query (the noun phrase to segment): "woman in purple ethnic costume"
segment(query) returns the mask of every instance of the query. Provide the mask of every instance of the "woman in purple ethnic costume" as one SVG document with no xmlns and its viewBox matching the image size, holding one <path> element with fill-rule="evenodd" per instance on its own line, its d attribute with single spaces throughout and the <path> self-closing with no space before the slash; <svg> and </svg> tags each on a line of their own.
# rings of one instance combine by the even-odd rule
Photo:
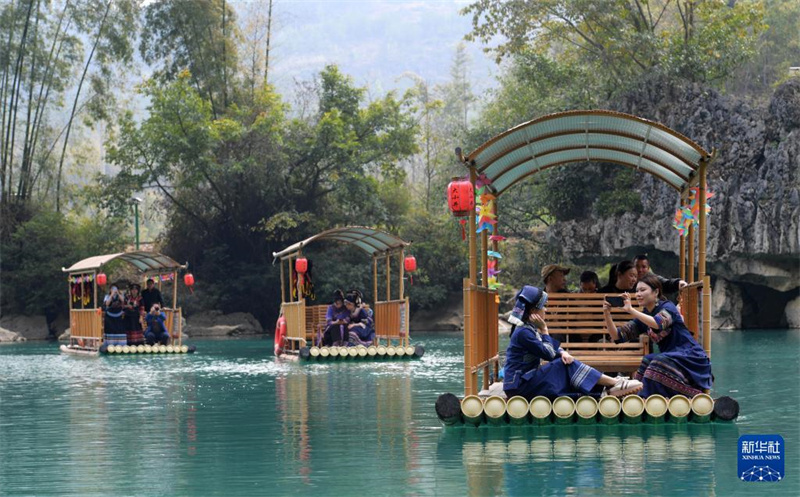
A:
<svg viewBox="0 0 800 497">
<path fill-rule="evenodd" d="M 606 387 L 605 393 L 615 396 L 622 396 L 636 392 L 642 388 L 641 382 L 624 378 L 612 378 L 591 367 L 580 362 L 560 347 L 560 343 L 549 335 L 545 320 L 547 293 L 537 287 L 525 286 L 517 295 L 517 302 L 513 311 L 514 321 L 524 323 L 512 327 L 510 342 L 507 350 L 504 371 L 504 391 L 508 397 L 519 395 L 529 400 L 536 396 L 541 395 L 551 398 L 563 395 L 600 394 L 604 391 L 602 387 Z M 542 365 L 542 360 L 550 362 Z"/>
<path fill-rule="evenodd" d="M 349 334 L 348 340 L 351 345 L 371 345 L 375 338 L 374 321 L 371 310 L 366 309 L 363 305 L 362 298 L 360 292 L 354 290 L 348 293 L 345 299 L 345 305 L 350 314 L 350 322 L 348 326 Z"/>
<path fill-rule="evenodd" d="M 322 343 L 325 346 L 330 346 L 336 344 L 346 344 L 348 340 L 348 334 L 347 325 L 350 321 L 350 314 L 344 304 L 344 296 L 342 290 L 335 290 L 333 302 L 328 308 L 326 316 L 326 328 L 323 334 Z"/>
<path fill-rule="evenodd" d="M 627 293 L 623 294 L 624 308 L 634 319 L 622 326 L 616 327 L 611 316 L 609 303 L 604 303 L 605 319 L 608 331 L 614 341 L 618 343 L 637 340 L 639 335 L 646 333 L 658 345 L 659 353 L 646 355 L 634 377 L 643 382 L 644 387 L 639 394 L 644 397 L 655 394 L 660 394 L 666 397 L 681 394 L 691 397 L 712 387 L 712 376 L 710 359 L 688 330 L 679 311 L 673 303 L 665 300 L 660 281 L 656 275 L 650 273 L 643 276 L 639 281 L 636 288 L 636 297 L 639 304 L 644 307 L 644 313 L 632 307 L 630 297 Z"/>
</svg>

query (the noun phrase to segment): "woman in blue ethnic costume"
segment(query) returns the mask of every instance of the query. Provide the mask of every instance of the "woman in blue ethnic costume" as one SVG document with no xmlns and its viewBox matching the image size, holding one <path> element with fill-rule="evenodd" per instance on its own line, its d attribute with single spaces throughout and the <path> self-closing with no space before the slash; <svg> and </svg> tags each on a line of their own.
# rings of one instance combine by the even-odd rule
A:
<svg viewBox="0 0 800 497">
<path fill-rule="evenodd" d="M 547 293 L 536 287 L 526 286 L 518 293 L 512 322 L 523 322 L 521 326 L 513 325 L 504 368 L 504 391 L 508 397 L 519 395 L 529 400 L 536 396 L 541 395 L 552 398 L 564 395 L 576 396 L 586 394 L 599 394 L 604 393 L 615 396 L 622 396 L 636 392 L 642 388 L 641 382 L 622 377 L 612 378 L 591 367 L 580 362 L 560 347 L 560 343 L 549 335 L 545 319 Z M 542 365 L 543 360 L 549 363 Z"/>
<path fill-rule="evenodd" d="M 659 345 L 659 353 L 646 355 L 634 377 L 643 382 L 644 387 L 639 394 L 643 397 L 658 394 L 668 397 L 679 394 L 691 397 L 712 387 L 711 363 L 703 348 L 697 342 L 687 328 L 680 313 L 674 304 L 664 298 L 661 284 L 656 275 L 650 273 L 643 276 L 639 281 L 636 288 L 636 297 L 639 304 L 644 307 L 644 313 L 631 307 L 630 297 L 627 293 L 623 294 L 624 308 L 634 319 L 622 326 L 616 327 L 611 317 L 609 303 L 604 304 L 605 318 L 608 331 L 616 343 L 635 341 L 640 334 L 647 333 L 652 341 Z"/>
<path fill-rule="evenodd" d="M 354 290 L 349 292 L 345 298 L 345 306 L 349 312 L 350 322 L 348 326 L 349 334 L 349 345 L 371 345 L 375 337 L 374 320 L 371 311 L 363 307 L 362 297 L 359 291 Z"/>
<path fill-rule="evenodd" d="M 122 346 L 127 345 L 127 328 L 126 321 L 124 317 L 124 297 L 120 292 L 117 285 L 112 285 L 108 295 L 106 295 L 103 302 L 103 306 L 105 310 L 104 327 L 104 343 L 108 345 L 118 345 Z"/>
<path fill-rule="evenodd" d="M 342 290 L 336 290 L 334 293 L 333 303 L 328 307 L 326 315 L 326 328 L 322 338 L 322 345 L 329 346 L 339 343 L 347 343 L 349 335 L 347 330 L 347 326 L 350 321 L 350 313 L 344 305 L 344 296 Z"/>
</svg>

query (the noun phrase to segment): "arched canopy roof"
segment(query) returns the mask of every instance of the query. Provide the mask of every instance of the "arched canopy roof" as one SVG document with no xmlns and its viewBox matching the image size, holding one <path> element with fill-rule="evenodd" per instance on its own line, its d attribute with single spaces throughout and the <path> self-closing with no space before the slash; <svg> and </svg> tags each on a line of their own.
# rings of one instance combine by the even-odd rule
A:
<svg viewBox="0 0 800 497">
<path fill-rule="evenodd" d="M 86 273 L 101 269 L 105 264 L 117 259 L 122 260 L 129 263 L 142 272 L 154 272 L 176 270 L 185 267 L 168 256 L 156 252 L 136 251 L 103 255 L 91 257 L 80 261 L 65 269 L 61 270 L 69 273 Z"/>
<path fill-rule="evenodd" d="M 628 114 L 604 110 L 583 110 L 550 114 L 516 126 L 489 140 L 462 160 L 476 167 L 479 174 L 484 174 L 492 183 L 492 187 L 498 195 L 526 177 L 549 168 L 570 163 L 593 161 L 615 163 L 642 170 L 659 178 L 681 192 L 696 173 L 702 160 L 709 160 L 710 154 L 692 140 L 661 124 Z"/>
<path fill-rule="evenodd" d="M 273 252 L 273 257 L 277 258 L 286 256 L 299 251 L 315 241 L 322 240 L 333 240 L 354 245 L 371 255 L 372 255 L 407 246 L 411 244 L 398 237 L 382 231 L 367 227 L 353 226 L 335 228 L 322 232 L 290 246 L 279 252 Z"/>
</svg>

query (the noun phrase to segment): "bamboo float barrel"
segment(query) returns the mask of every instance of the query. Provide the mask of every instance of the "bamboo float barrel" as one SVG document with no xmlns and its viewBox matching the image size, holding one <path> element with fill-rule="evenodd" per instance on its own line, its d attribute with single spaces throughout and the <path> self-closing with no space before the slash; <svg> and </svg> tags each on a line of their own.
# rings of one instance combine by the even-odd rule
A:
<svg viewBox="0 0 800 497">
<path fill-rule="evenodd" d="M 645 406 L 644 400 L 637 395 L 629 395 L 623 398 L 621 403 L 623 415 L 623 420 L 627 423 L 639 423 L 644 412 Z"/>
<path fill-rule="evenodd" d="M 390 345 L 386 347 L 386 353 L 389 358 L 393 358 L 396 354 L 396 348 Z"/>
<path fill-rule="evenodd" d="M 168 348 L 164 345 L 160 345 L 158 348 L 159 348 L 159 353 L 166 353 L 167 349 Z"/>
<path fill-rule="evenodd" d="M 547 424 L 550 422 L 550 418 L 552 411 L 552 403 L 547 397 L 541 396 L 537 396 L 530 401 L 529 410 L 532 421 L 537 424 Z"/>
<path fill-rule="evenodd" d="M 152 346 L 148 344 L 147 343 L 144 347 L 144 352 L 148 354 L 151 353 L 152 353 Z"/>
<path fill-rule="evenodd" d="M 691 411 L 691 401 L 686 397 L 682 395 L 675 395 L 669 399 L 668 410 L 670 415 L 668 419 L 672 422 L 681 423 L 688 421 L 689 415 Z"/>
<path fill-rule="evenodd" d="M 128 354 L 131 353 L 131 349 L 130 346 L 126 345 L 125 345 L 123 346 L 122 347 L 122 351 L 124 354 Z"/>
<path fill-rule="evenodd" d="M 499 396 L 491 396 L 484 400 L 484 411 L 488 424 L 498 425 L 506 423 L 506 415 L 507 407 L 505 399 Z"/>
<path fill-rule="evenodd" d="M 314 360 L 318 359 L 320 355 L 320 351 L 319 347 L 315 346 L 314 346 L 309 349 L 309 355 L 310 359 L 314 359 Z"/>
<path fill-rule="evenodd" d="M 415 354 L 415 348 L 411 346 L 407 346 L 404 350 L 405 351 L 405 355 L 409 357 L 413 357 Z"/>
<path fill-rule="evenodd" d="M 173 353 L 175 350 L 173 346 L 171 345 L 167 345 L 166 348 L 166 352 L 169 353 Z"/>
<path fill-rule="evenodd" d="M 331 358 L 333 359 L 337 359 L 339 355 L 339 348 L 335 346 L 329 347 L 329 353 Z"/>
<path fill-rule="evenodd" d="M 506 410 L 510 423 L 516 425 L 530 424 L 530 407 L 528 401 L 523 397 L 519 396 L 515 396 L 506 401 Z"/>
<path fill-rule="evenodd" d="M 323 347 L 321 348 L 320 349 L 320 357 L 323 359 L 330 357 L 330 349 L 327 347 Z"/>
<path fill-rule="evenodd" d="M 645 402 L 645 410 L 647 414 L 647 418 L 649 422 L 658 423 L 664 422 L 666 414 L 668 410 L 668 402 L 666 398 L 660 395 L 656 394 L 648 397 Z"/>
<path fill-rule="evenodd" d="M 384 359 L 386 356 L 387 351 L 385 346 L 381 345 L 380 344 L 377 348 L 377 357 L 380 359 Z"/>
<path fill-rule="evenodd" d="M 692 405 L 692 421 L 700 423 L 708 422 L 714 409 L 714 400 L 707 394 L 699 394 L 694 396 L 691 403 Z"/>
<path fill-rule="evenodd" d="M 566 396 L 562 396 L 555 399 L 552 404 L 552 410 L 555 417 L 555 422 L 558 424 L 565 424 L 573 422 L 573 417 L 575 413 L 575 403 L 572 398 Z"/>
<path fill-rule="evenodd" d="M 356 358 L 358 355 L 358 351 L 356 347 L 351 347 L 347 348 L 347 354 L 349 358 Z"/>
<path fill-rule="evenodd" d="M 398 358 L 404 358 L 405 354 L 405 347 L 401 346 L 397 346 L 396 348 L 395 346 L 395 353 Z"/>
<path fill-rule="evenodd" d="M 367 348 L 367 355 L 372 358 L 374 358 L 377 354 L 377 347 L 372 345 Z"/>
<path fill-rule="evenodd" d="M 582 396 L 575 402 L 575 411 L 578 417 L 578 422 L 582 424 L 591 424 L 595 423 L 595 419 L 598 411 L 598 403 L 592 396 Z"/>
<path fill-rule="evenodd" d="M 366 347 L 362 345 L 361 345 L 357 347 L 357 353 L 359 357 L 359 358 L 363 358 L 367 356 L 368 355 L 368 351 Z"/>
<path fill-rule="evenodd" d="M 181 345 L 181 352 L 184 353 L 188 353 L 189 351 L 189 346 L 187 345 Z"/>
<path fill-rule="evenodd" d="M 621 403 L 617 397 L 611 396 L 604 396 L 598 403 L 598 411 L 600 415 L 599 422 L 606 424 L 615 424 L 619 422 L 619 417 L 621 410 Z"/>
<path fill-rule="evenodd" d="M 477 426 L 481 424 L 484 420 L 483 401 L 476 395 L 470 395 L 461 400 L 461 410 L 464 421 Z"/>
</svg>

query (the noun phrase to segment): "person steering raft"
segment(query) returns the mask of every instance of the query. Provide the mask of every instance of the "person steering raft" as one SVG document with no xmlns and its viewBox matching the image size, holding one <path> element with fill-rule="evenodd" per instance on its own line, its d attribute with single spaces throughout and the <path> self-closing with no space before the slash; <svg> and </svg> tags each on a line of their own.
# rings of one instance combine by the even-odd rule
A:
<svg viewBox="0 0 800 497">
<path fill-rule="evenodd" d="M 599 394 L 620 397 L 640 391 L 643 387 L 642 382 L 622 377 L 612 378 L 577 360 L 560 347 L 560 343 L 549 335 L 545 318 L 548 296 L 546 292 L 534 286 L 524 286 L 517 294 L 511 322 L 516 323 L 512 327 L 510 341 L 506 354 L 503 389 L 509 398 L 518 395 L 530 400 L 534 397 L 540 395 L 552 398 L 564 395 Z"/>
</svg>

